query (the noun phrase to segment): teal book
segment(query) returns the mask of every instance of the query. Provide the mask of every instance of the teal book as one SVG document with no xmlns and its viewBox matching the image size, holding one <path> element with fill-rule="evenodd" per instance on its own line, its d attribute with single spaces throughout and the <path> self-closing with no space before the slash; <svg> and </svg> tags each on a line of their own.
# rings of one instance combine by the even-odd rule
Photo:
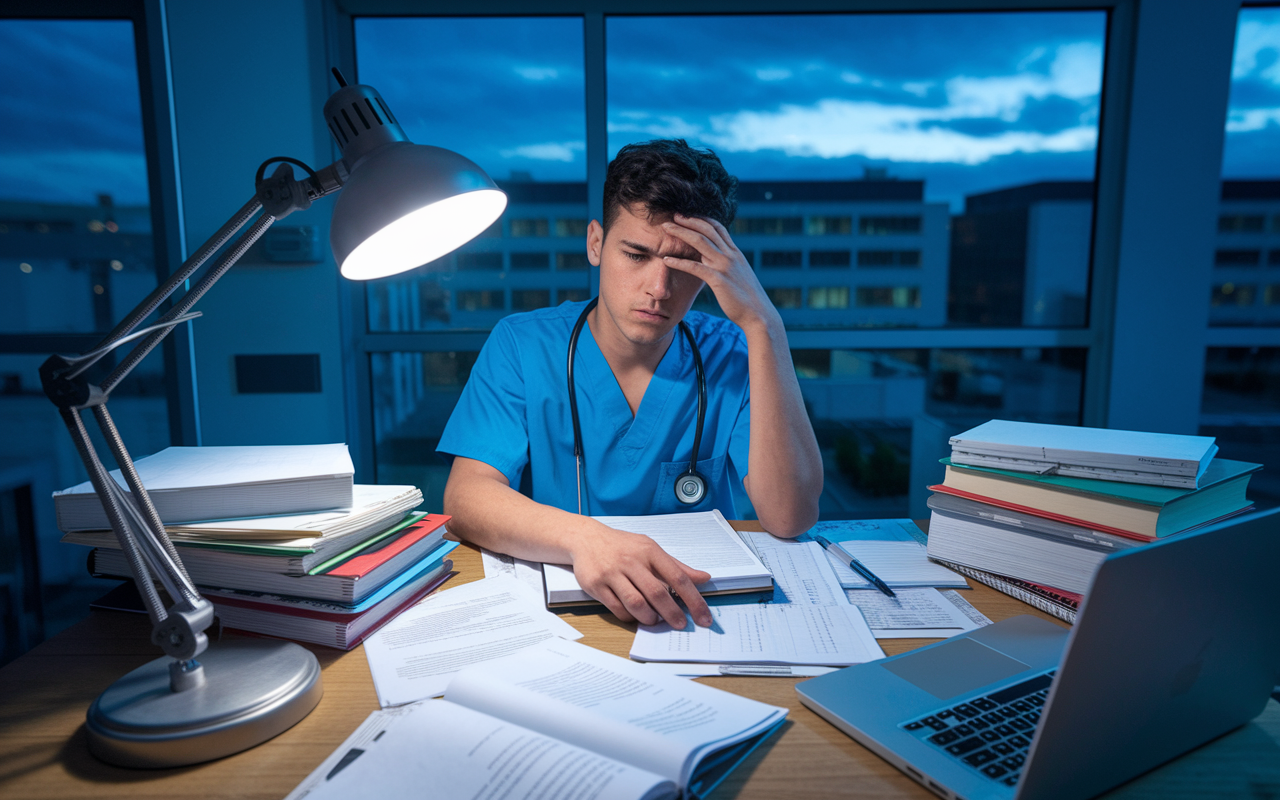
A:
<svg viewBox="0 0 1280 800">
<path fill-rule="evenodd" d="M 941 460 L 947 468 L 944 482 L 932 490 L 1119 535 L 1149 539 L 1164 537 L 1242 510 L 1250 505 L 1246 492 L 1251 475 L 1263 467 L 1259 464 L 1214 458 L 1206 468 L 1199 489 L 1185 489 L 1056 475 L 1041 475 L 1017 471 L 957 464 L 950 459 Z"/>
</svg>

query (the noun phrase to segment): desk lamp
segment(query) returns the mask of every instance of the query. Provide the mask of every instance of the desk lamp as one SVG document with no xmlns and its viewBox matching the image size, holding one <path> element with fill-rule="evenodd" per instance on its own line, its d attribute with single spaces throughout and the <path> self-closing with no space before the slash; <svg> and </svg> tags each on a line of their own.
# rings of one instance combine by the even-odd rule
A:
<svg viewBox="0 0 1280 800">
<path fill-rule="evenodd" d="M 277 220 L 345 187 L 334 208 L 330 242 L 343 277 L 357 280 L 377 278 L 415 268 L 456 249 L 489 227 L 505 209 L 507 198 L 474 162 L 442 148 L 412 144 L 376 90 L 364 85 L 349 86 L 335 68 L 339 88 L 325 103 L 323 115 L 342 152 L 341 159 L 317 172 L 300 161 L 284 157 L 269 158 L 256 172 L 254 197 L 175 272 L 121 321 L 93 350 L 79 356 L 52 356 L 39 368 L 44 391 L 59 409 L 132 571 L 152 624 L 152 641 L 166 654 L 126 675 L 103 692 L 88 710 L 86 727 L 90 750 L 104 761 L 130 767 L 171 767 L 211 760 L 252 747 L 284 731 L 309 714 L 322 696 L 320 669 L 314 654 L 296 644 L 272 639 L 209 643 L 205 632 L 214 617 L 213 607 L 192 583 L 142 483 L 106 406 L 111 392 L 175 326 L 201 315 L 189 310 Z M 154 324 L 138 329 L 139 325 L 261 211 L 261 215 Z M 110 477 L 89 437 L 82 413 L 91 410 L 128 487 L 128 493 Z M 103 382 L 94 385 L 83 376 L 87 369 L 118 346 L 140 340 Z M 153 582 L 160 581 L 173 603 L 166 609 Z M 295 181 L 291 164 L 303 168 L 307 177 Z M 278 161 L 281 165 L 267 178 L 265 168 Z"/>
</svg>

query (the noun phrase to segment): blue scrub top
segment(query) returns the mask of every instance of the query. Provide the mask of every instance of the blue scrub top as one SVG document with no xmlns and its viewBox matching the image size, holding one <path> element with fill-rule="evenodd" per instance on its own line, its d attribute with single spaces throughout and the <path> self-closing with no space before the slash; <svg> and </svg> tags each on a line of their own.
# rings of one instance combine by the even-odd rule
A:
<svg viewBox="0 0 1280 800">
<path fill-rule="evenodd" d="M 696 506 L 681 505 L 674 493 L 675 479 L 687 469 L 696 427 L 697 386 L 691 349 L 679 330 L 656 369 L 634 418 L 624 395 L 587 324 L 583 326 L 577 346 L 575 373 L 578 408 L 584 448 L 583 512 L 594 515 L 641 515 L 719 509 L 727 519 L 738 519 L 733 497 L 747 471 L 750 433 L 750 400 L 747 345 L 742 330 L 730 321 L 691 311 L 686 317 L 704 362 L 708 400 L 697 470 L 708 480 L 708 496 Z M 438 453 L 483 461 L 503 473 L 512 487 L 518 487 L 525 467 L 530 468 L 533 500 L 573 512 L 578 511 L 572 420 L 567 395 L 567 353 L 570 331 L 587 302 L 576 302 L 502 318 L 487 339 L 439 442 Z"/>
</svg>

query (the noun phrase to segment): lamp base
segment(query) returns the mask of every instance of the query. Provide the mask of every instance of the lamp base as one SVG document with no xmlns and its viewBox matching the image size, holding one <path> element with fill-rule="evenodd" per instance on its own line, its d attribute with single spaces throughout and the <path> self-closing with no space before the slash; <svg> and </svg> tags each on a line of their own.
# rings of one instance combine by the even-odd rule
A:
<svg viewBox="0 0 1280 800">
<path fill-rule="evenodd" d="M 156 659 L 122 677 L 99 696 L 88 710 L 86 726 L 90 751 L 103 761 L 124 767 L 167 768 L 209 761 L 253 747 L 287 730 L 308 715 L 323 695 L 319 663 L 313 654 L 296 643 L 272 640 L 240 640 L 211 644 L 199 659 L 206 675 L 204 684 L 178 693 L 170 689 L 170 666 L 175 660 L 167 657 Z"/>
</svg>

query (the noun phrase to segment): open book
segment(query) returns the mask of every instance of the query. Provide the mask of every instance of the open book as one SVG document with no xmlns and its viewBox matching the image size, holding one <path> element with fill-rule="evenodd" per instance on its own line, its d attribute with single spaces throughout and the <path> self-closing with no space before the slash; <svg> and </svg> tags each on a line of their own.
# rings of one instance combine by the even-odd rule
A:
<svg viewBox="0 0 1280 800">
<path fill-rule="evenodd" d="M 705 595 L 751 592 L 771 589 L 773 585 L 770 571 L 732 528 L 718 510 L 714 511 L 663 515 L 594 517 L 599 521 L 615 529 L 645 535 L 655 540 L 669 555 L 694 568 L 708 572 L 712 579 L 696 588 Z M 547 606 L 552 607 L 597 603 L 577 582 L 571 566 L 546 564 L 543 569 Z"/>
<path fill-rule="evenodd" d="M 340 748 L 345 766 L 323 764 L 291 797 L 354 799 L 421 795 L 425 786 L 436 797 L 495 798 L 591 797 L 601 800 L 633 800 L 705 795 L 786 719 L 786 710 L 675 677 L 657 674 L 640 665 L 573 642 L 553 639 L 506 657 L 465 668 L 450 683 L 443 700 L 429 700 L 387 717 L 383 730 L 356 749 Z"/>
</svg>

